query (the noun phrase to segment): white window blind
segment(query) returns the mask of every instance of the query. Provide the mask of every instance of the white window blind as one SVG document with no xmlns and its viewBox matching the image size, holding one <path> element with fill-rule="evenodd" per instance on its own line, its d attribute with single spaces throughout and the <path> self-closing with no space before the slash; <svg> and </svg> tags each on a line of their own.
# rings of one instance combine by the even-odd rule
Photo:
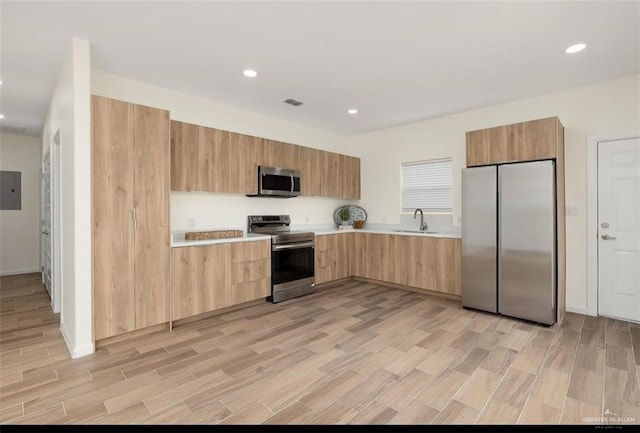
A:
<svg viewBox="0 0 640 433">
<path fill-rule="evenodd" d="M 443 159 L 404 163 L 402 165 L 402 211 L 414 211 L 417 207 L 425 211 L 451 212 L 452 208 L 452 171 L 451 158 Z"/>
</svg>

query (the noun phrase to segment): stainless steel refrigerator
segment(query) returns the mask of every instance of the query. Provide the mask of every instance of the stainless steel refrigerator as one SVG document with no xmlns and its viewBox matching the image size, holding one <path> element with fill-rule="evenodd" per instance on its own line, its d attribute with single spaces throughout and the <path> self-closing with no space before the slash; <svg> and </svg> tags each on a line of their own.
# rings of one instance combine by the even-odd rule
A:
<svg viewBox="0 0 640 433">
<path fill-rule="evenodd" d="M 463 170 L 462 183 L 462 303 L 464 307 L 482 310 L 551 325 L 557 321 L 557 260 L 555 164 L 552 160 L 467 168 Z"/>
</svg>

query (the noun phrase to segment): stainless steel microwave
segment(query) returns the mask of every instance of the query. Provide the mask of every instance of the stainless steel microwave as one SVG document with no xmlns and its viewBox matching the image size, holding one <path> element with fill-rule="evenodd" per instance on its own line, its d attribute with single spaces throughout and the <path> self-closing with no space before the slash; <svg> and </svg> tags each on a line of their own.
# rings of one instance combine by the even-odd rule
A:
<svg viewBox="0 0 640 433">
<path fill-rule="evenodd" d="M 254 197 L 274 197 L 285 198 L 299 196 L 301 193 L 301 172 L 296 170 L 274 167 L 258 166 L 258 193 L 248 195 Z"/>
</svg>

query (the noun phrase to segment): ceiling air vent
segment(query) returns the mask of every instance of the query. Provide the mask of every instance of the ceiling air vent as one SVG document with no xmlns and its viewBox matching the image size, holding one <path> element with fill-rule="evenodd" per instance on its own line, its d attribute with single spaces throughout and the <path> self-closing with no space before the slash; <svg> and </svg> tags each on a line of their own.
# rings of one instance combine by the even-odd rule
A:
<svg viewBox="0 0 640 433">
<path fill-rule="evenodd" d="M 302 105 L 302 102 L 291 98 L 289 98 L 283 101 L 283 102 L 296 107 Z"/>
<path fill-rule="evenodd" d="M 0 131 L 9 133 L 22 135 L 26 134 L 26 128 L 24 127 L 14 126 L 10 125 L 0 124 Z"/>
</svg>

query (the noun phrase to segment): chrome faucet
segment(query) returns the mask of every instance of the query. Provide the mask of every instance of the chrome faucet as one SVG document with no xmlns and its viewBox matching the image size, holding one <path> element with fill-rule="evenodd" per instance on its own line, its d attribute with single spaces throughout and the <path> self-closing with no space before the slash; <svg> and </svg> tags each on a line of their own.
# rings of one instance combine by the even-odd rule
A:
<svg viewBox="0 0 640 433">
<path fill-rule="evenodd" d="M 417 208 L 414 212 L 414 216 L 413 214 L 414 219 L 416 219 L 417 213 L 420 212 L 420 226 L 419 230 L 422 231 L 424 231 L 428 229 L 428 227 L 426 223 L 424 221 L 423 211 L 419 208 Z"/>
</svg>

